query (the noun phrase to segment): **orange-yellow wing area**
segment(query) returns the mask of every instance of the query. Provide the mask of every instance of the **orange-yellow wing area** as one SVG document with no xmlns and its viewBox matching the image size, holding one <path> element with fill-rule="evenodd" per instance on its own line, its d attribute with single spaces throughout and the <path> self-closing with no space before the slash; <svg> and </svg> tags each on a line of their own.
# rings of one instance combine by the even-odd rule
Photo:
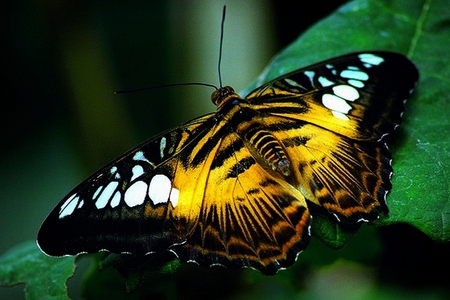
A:
<svg viewBox="0 0 450 300">
<path fill-rule="evenodd" d="M 254 120 L 262 128 L 268 128 L 272 134 L 282 145 L 291 164 L 291 175 L 286 180 L 298 189 L 307 200 L 323 208 L 341 221 L 350 223 L 377 219 L 382 212 L 387 213 L 385 198 L 391 186 L 390 179 L 392 172 L 392 168 L 390 164 L 390 154 L 383 142 L 379 142 L 381 136 L 367 130 L 360 122 L 364 115 L 364 107 L 354 103 L 354 113 L 347 115 L 348 119 L 337 118 L 330 110 L 316 103 L 317 101 L 307 94 L 301 96 L 287 92 L 278 91 L 271 95 L 275 103 L 254 104 L 250 106 L 260 113 Z M 275 99 L 284 99 L 278 103 Z"/>
<path fill-rule="evenodd" d="M 383 144 L 371 143 L 361 143 L 322 129 L 314 125 L 309 124 L 298 128 L 274 133 L 283 143 L 288 157 L 292 165 L 290 182 L 300 190 L 308 200 L 322 207 L 341 221 L 350 223 L 377 219 L 382 212 L 387 213 L 387 208 L 385 202 L 386 195 L 391 186 L 390 179 L 392 171 L 390 164 L 390 156 Z"/>
<path fill-rule="evenodd" d="M 266 274 L 274 274 L 278 269 L 292 266 L 298 253 L 306 247 L 309 239 L 309 228 L 310 218 L 303 195 L 277 173 L 266 169 L 256 162 L 245 142 L 235 133 L 222 134 L 224 122 L 220 122 L 190 149 L 187 164 L 178 158 L 168 163 L 174 165 L 173 180 L 173 187 L 180 191 L 176 206 L 171 206 L 167 215 L 165 231 L 170 231 L 181 240 L 188 237 L 184 243 L 173 246 L 172 250 L 184 261 L 194 261 L 201 265 L 223 265 L 231 268 L 250 267 L 257 269 Z M 194 163 L 195 158 L 204 155 L 204 160 L 198 163 Z"/>
</svg>

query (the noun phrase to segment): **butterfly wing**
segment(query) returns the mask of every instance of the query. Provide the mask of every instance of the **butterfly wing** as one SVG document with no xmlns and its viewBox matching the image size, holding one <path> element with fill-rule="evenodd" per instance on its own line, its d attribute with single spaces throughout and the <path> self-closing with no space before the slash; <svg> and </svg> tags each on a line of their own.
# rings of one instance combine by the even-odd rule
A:
<svg viewBox="0 0 450 300">
<path fill-rule="evenodd" d="M 269 172 L 258 163 L 246 144 L 237 133 L 231 133 L 223 136 L 207 157 L 208 162 L 203 165 L 206 181 L 198 186 L 204 190 L 202 205 L 200 211 L 198 223 L 193 233 L 184 245 L 174 250 L 182 260 L 194 261 L 202 265 L 221 265 L 233 268 L 245 266 L 255 268 L 266 274 L 274 274 L 278 269 L 287 267 L 293 264 L 298 253 L 305 248 L 309 240 L 309 228 L 310 218 L 303 195 L 276 173 Z"/>
<path fill-rule="evenodd" d="M 391 187 L 390 178 L 392 174 L 391 157 L 383 138 L 395 129 L 401 121 L 405 101 L 412 91 L 418 79 L 418 70 L 404 55 L 383 51 L 366 53 L 355 53 L 333 59 L 299 70 L 276 79 L 255 90 L 246 97 L 253 108 L 259 112 L 260 126 L 271 132 L 283 145 L 292 166 L 292 173 L 289 181 L 300 190 L 307 200 L 325 209 L 342 221 L 351 222 L 374 220 L 383 212 L 387 212 L 385 197 Z"/>
<path fill-rule="evenodd" d="M 155 137 L 105 167 L 82 183 L 66 196 L 44 221 L 38 234 L 38 244 L 45 253 L 55 256 L 89 253 L 105 250 L 115 253 L 127 253 L 142 255 L 168 250 L 172 251 L 183 261 L 193 261 L 205 266 L 220 265 L 232 268 L 253 267 L 267 274 L 273 274 L 279 269 L 293 264 L 298 253 L 306 247 L 309 239 L 309 225 L 310 217 L 302 194 L 275 174 L 269 173 L 257 164 L 239 136 L 231 130 L 225 120 L 220 121 L 208 115 Z"/>
<path fill-rule="evenodd" d="M 317 125 L 325 129 L 356 140 L 377 140 L 393 130 L 400 122 L 406 100 L 414 88 L 418 78 L 418 70 L 409 59 L 398 53 L 379 51 L 375 52 L 353 53 L 328 60 L 290 73 L 276 79 L 256 89 L 247 96 L 251 104 L 262 104 L 276 108 L 278 116 L 285 116 Z M 264 111 L 264 106 L 254 108 Z M 298 104 L 293 107 L 292 103 Z"/>
<path fill-rule="evenodd" d="M 101 169 L 72 190 L 54 209 L 44 221 L 38 233 L 38 243 L 43 252 L 53 256 L 72 255 L 106 250 L 116 253 L 125 253 L 144 254 L 168 249 L 171 245 L 184 243 L 187 238 L 186 234 L 170 232 L 167 222 L 170 218 L 176 201 L 183 202 L 177 195 L 178 190 L 170 184 L 178 169 L 185 166 L 187 158 L 183 150 L 206 134 L 206 130 L 211 124 L 211 115 L 206 115 L 170 131 L 161 134 L 130 151 Z M 190 198 L 184 201 L 191 203 L 192 199 Z M 196 218 L 193 212 L 189 218 Z"/>
</svg>

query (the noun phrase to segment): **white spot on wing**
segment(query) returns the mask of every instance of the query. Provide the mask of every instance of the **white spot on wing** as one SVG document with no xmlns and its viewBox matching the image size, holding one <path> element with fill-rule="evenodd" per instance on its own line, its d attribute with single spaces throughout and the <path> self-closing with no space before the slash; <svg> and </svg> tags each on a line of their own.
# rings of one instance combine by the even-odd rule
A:
<svg viewBox="0 0 450 300">
<path fill-rule="evenodd" d="M 332 113 L 336 118 L 341 119 L 347 121 L 349 120 L 348 116 L 345 114 L 340 112 L 334 111 L 332 111 Z"/>
<path fill-rule="evenodd" d="M 110 204 L 111 208 L 114 208 L 120 204 L 121 196 L 120 192 L 118 191 L 117 190 L 113 197 L 111 201 L 110 200 Z"/>
<path fill-rule="evenodd" d="M 116 171 L 119 169 L 115 166 L 113 166 L 112 168 L 111 166 L 110 173 L 115 176 L 113 177 L 118 180 L 119 178 L 120 180 L 120 174 Z"/>
<path fill-rule="evenodd" d="M 345 70 L 340 73 L 340 76 L 346 78 L 359 80 L 364 81 L 368 80 L 369 78 L 368 74 L 362 71 L 350 70 Z"/>
<path fill-rule="evenodd" d="M 171 181 L 166 175 L 162 174 L 156 174 L 151 180 L 149 187 L 148 194 L 150 198 L 153 202 L 155 204 L 161 203 L 165 203 L 168 201 L 172 188 Z"/>
<path fill-rule="evenodd" d="M 112 195 L 118 186 L 119 183 L 116 181 L 111 181 L 100 194 L 98 197 L 99 198 L 94 198 L 95 202 L 95 207 L 96 205 L 97 209 L 101 209 L 105 207 L 108 203 Z"/>
<path fill-rule="evenodd" d="M 95 199 L 96 199 L 103 187 L 104 186 L 99 186 L 95 192 L 94 193 L 92 198 Z"/>
<path fill-rule="evenodd" d="M 75 209 L 77 205 L 79 200 L 79 196 L 76 195 L 78 194 L 74 194 L 66 200 L 62 206 L 61 206 L 59 214 L 59 219 L 61 219 L 67 216 L 72 214 Z"/>
<path fill-rule="evenodd" d="M 132 181 L 140 176 L 144 173 L 144 171 L 143 167 L 139 165 L 135 165 L 132 169 L 132 176 L 130 180 L 131 181 Z"/>
<path fill-rule="evenodd" d="M 84 200 L 80 200 L 76 208 L 78 209 L 82 207 L 84 204 Z"/>
<path fill-rule="evenodd" d="M 129 186 L 128 188 L 125 192 L 124 196 L 124 200 L 126 204 L 130 207 L 134 207 L 135 206 L 140 205 L 144 202 L 147 190 L 148 187 L 146 183 L 142 181 L 138 181 Z"/>
<path fill-rule="evenodd" d="M 322 86 L 322 87 L 326 87 L 334 84 L 335 83 L 322 76 L 319 76 L 318 80 L 319 82 Z"/>
<path fill-rule="evenodd" d="M 339 97 L 331 94 L 324 94 L 322 97 L 322 102 L 324 106 L 334 111 L 339 112 L 344 114 L 348 113 L 351 109 L 352 108 L 346 101 Z"/>
<path fill-rule="evenodd" d="M 351 79 L 350 80 L 349 78 L 348 83 L 358 88 L 362 88 L 364 87 L 364 83 L 362 81 Z"/>
<path fill-rule="evenodd" d="M 149 164 L 153 167 L 155 167 L 155 164 L 147 159 L 144 155 L 143 151 L 137 151 L 133 157 L 133 160 L 139 161 L 143 161 Z"/>
<path fill-rule="evenodd" d="M 295 81 L 291 79 L 287 78 L 285 78 L 284 81 L 289 85 L 296 87 L 298 87 L 302 88 L 302 86 L 300 85 Z"/>
<path fill-rule="evenodd" d="M 364 63 L 371 65 L 377 65 L 381 64 L 384 60 L 382 57 L 369 53 L 363 53 L 365 54 L 361 54 L 358 56 L 360 60 Z"/>
<path fill-rule="evenodd" d="M 332 88 L 334 93 L 338 96 L 344 99 L 349 101 L 353 101 L 359 98 L 359 93 L 354 87 L 347 85 L 338 85 Z"/>
<path fill-rule="evenodd" d="M 115 174 L 117 172 L 117 168 L 118 167 L 115 166 L 111 167 L 110 172 L 111 174 Z"/>
<path fill-rule="evenodd" d="M 166 146 L 166 138 L 164 137 L 162 137 L 160 141 L 160 154 L 161 160 L 164 156 L 164 150 Z"/>
<path fill-rule="evenodd" d="M 133 160 L 140 161 L 149 162 L 145 157 L 143 151 L 137 151 L 133 157 Z"/>
<path fill-rule="evenodd" d="M 308 77 L 311 82 L 313 82 L 314 76 L 315 76 L 315 72 L 313 71 L 305 71 L 304 74 Z"/>
<path fill-rule="evenodd" d="M 170 193 L 170 197 L 169 195 L 170 203 L 171 201 L 173 207 L 176 207 L 178 203 L 179 195 L 180 193 L 178 189 L 174 188 L 173 187 Z"/>
</svg>

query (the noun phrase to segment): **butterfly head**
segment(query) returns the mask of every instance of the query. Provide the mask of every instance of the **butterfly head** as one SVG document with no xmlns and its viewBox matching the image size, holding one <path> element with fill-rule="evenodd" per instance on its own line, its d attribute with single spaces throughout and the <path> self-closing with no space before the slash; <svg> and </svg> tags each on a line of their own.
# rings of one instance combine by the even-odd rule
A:
<svg viewBox="0 0 450 300">
<path fill-rule="evenodd" d="M 231 99 L 239 98 L 240 100 L 240 97 L 231 86 L 225 86 L 217 89 L 211 94 L 211 101 L 219 108 L 225 103 L 229 101 Z"/>
</svg>

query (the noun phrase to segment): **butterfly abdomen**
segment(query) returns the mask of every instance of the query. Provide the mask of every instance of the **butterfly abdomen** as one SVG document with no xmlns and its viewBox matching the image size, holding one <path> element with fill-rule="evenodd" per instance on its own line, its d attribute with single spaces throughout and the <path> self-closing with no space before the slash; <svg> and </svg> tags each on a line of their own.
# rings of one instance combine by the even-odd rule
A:
<svg viewBox="0 0 450 300">
<path fill-rule="evenodd" d="M 290 175 L 290 163 L 282 145 L 280 143 L 270 132 L 263 130 L 254 130 L 247 133 L 246 136 L 247 141 L 250 143 L 250 148 L 252 149 L 258 154 L 255 156 L 261 158 L 264 164 L 270 166 L 271 169 L 278 172 L 286 177 Z"/>
</svg>

